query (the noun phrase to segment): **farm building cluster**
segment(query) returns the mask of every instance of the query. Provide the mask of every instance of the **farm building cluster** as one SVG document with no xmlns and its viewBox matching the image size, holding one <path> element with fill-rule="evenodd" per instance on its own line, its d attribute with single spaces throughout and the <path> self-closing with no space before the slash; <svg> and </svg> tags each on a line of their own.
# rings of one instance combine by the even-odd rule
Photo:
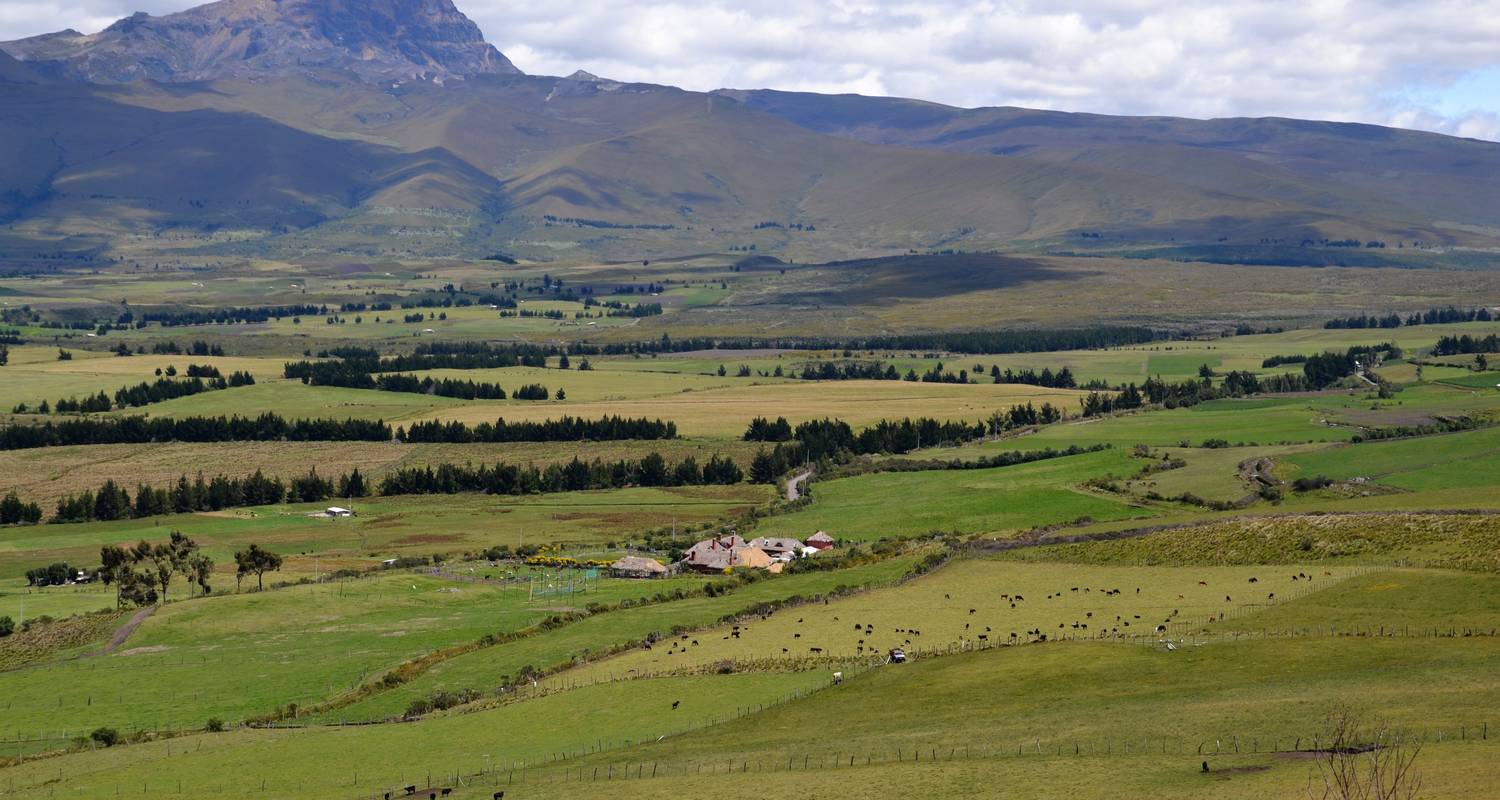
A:
<svg viewBox="0 0 1500 800">
<path fill-rule="evenodd" d="M 799 558 L 810 557 L 835 546 L 835 540 L 823 530 L 804 541 L 780 537 L 761 537 L 748 541 L 736 534 L 727 534 L 699 541 L 687 550 L 682 558 L 669 566 L 649 558 L 638 556 L 627 556 L 611 564 L 611 573 L 618 577 L 650 578 L 683 572 L 719 574 L 736 569 L 760 569 L 773 573 L 780 573 L 787 564 Z"/>
</svg>

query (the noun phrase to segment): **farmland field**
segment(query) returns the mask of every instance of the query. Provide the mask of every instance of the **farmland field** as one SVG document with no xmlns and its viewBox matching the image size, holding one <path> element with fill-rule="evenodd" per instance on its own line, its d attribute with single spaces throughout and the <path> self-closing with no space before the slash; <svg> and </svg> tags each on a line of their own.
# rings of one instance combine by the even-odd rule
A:
<svg viewBox="0 0 1500 800">
<path fill-rule="evenodd" d="M 659 263 L 522 263 L 405 259 L 299 267 L 269 258 L 198 272 L 105 269 L 67 281 L 45 273 L 5 279 L 7 360 L 0 372 L 0 617 L 0 797 L 398 797 L 561 797 L 802 796 L 832 799 L 931 796 L 1250 798 L 1301 796 L 1324 757 L 1331 713 L 1421 738 L 1422 798 L 1494 797 L 1500 681 L 1500 395 L 1474 353 L 1437 354 L 1438 338 L 1500 332 L 1494 320 L 1377 328 L 1323 328 L 1335 314 L 1366 313 L 1394 295 L 1405 313 L 1491 291 L 1488 271 L 1445 272 L 1447 290 L 1413 270 L 1213 266 L 1168 261 L 1036 256 L 1051 277 L 997 288 L 911 272 L 947 258 L 865 266 L 754 262 L 704 254 Z M 121 407 L 116 390 L 183 376 L 189 364 L 254 375 L 254 383 Z M 312 302 L 329 311 L 246 322 L 123 323 L 119 294 L 141 315 Z M 225 433 L 203 417 L 267 415 L 311 421 L 297 433 Z M 386 373 L 437 381 L 408 392 L 364 388 Z M 638 316 L 604 316 L 605 303 L 662 305 Z M 500 385 L 506 400 L 462 397 L 467 383 Z M 306 359 L 319 379 L 287 379 L 285 364 Z M 1339 372 L 1315 386 L 1309 356 Z M 1121 303 L 1080 323 L 1074 310 Z M 766 540 L 762 556 L 731 537 Z"/>
</svg>

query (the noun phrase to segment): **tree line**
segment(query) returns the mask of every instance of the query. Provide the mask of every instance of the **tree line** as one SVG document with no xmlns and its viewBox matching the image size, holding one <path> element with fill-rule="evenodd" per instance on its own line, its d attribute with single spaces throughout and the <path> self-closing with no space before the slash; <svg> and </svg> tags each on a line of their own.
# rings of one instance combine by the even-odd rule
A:
<svg viewBox="0 0 1500 800">
<path fill-rule="evenodd" d="M 42 508 L 34 502 L 28 503 L 21 500 L 15 491 L 10 491 L 0 502 L 0 525 L 37 524 L 42 520 Z"/>
<path fill-rule="evenodd" d="M 1380 328 L 1384 329 L 1415 325 L 1447 324 L 1480 321 L 1490 321 L 1494 318 L 1488 308 L 1460 309 L 1450 306 L 1446 308 L 1432 308 L 1422 312 L 1415 312 L 1405 316 L 1393 312 L 1382 315 L 1360 315 L 1327 321 L 1324 325 L 1325 329 L 1359 329 Z"/>
<path fill-rule="evenodd" d="M 1391 343 L 1372 346 L 1354 346 L 1343 352 L 1330 351 L 1309 356 L 1285 356 L 1280 363 L 1302 363 L 1304 372 L 1263 376 L 1247 371 L 1233 371 L 1217 376 L 1205 366 L 1200 371 L 1203 377 L 1170 384 L 1157 376 L 1149 378 L 1139 387 L 1132 383 L 1127 385 L 1118 393 L 1093 392 L 1080 400 L 1082 416 L 1091 417 L 1112 412 L 1137 409 L 1149 404 L 1169 408 L 1188 407 L 1210 400 L 1259 394 L 1317 391 L 1327 388 L 1356 373 L 1362 360 L 1368 361 L 1379 355 L 1399 356 L 1401 350 Z M 1214 383 L 1214 377 L 1223 377 L 1222 383 Z"/>
<path fill-rule="evenodd" d="M 514 345 L 496 346 L 480 342 L 433 342 L 419 345 L 412 354 L 383 357 L 374 349 L 350 347 L 321 351 L 319 357 L 337 357 L 338 361 L 306 361 L 290 362 L 284 365 L 284 377 L 316 385 L 351 386 L 355 388 L 369 388 L 350 384 L 360 373 L 407 372 L 437 369 L 488 369 L 520 366 L 545 367 L 547 357 L 564 352 L 555 347 L 532 345 Z"/>
<path fill-rule="evenodd" d="M 674 340 L 666 333 L 656 340 L 600 344 L 572 343 L 566 352 L 582 355 L 627 355 L 725 349 L 858 350 L 921 350 L 976 354 L 1026 353 L 1082 349 L 1097 349 L 1147 343 L 1162 338 L 1174 338 L 1177 333 L 1130 326 L 1103 326 L 1088 328 L 1005 330 L 947 333 L 911 334 L 850 338 L 808 338 L 696 337 Z"/>
<path fill-rule="evenodd" d="M 276 504 L 320 502 L 333 497 L 352 498 L 368 496 L 372 490 L 383 496 L 477 492 L 507 495 L 520 495 L 642 486 L 655 487 L 740 484 L 745 474 L 732 459 L 715 454 L 702 466 L 691 456 L 673 464 L 654 451 L 638 460 L 585 461 L 577 457 L 565 464 L 554 463 L 542 468 L 498 462 L 493 465 L 447 464 L 400 468 L 385 475 L 376 488 L 357 470 L 331 478 L 319 475 L 315 469 L 288 481 L 264 475 L 260 470 L 245 478 L 230 478 L 221 474 L 208 480 L 201 474 L 191 481 L 184 474 L 169 488 L 139 484 L 133 495 L 111 478 L 97 491 L 88 490 L 61 498 L 49 523 L 108 521 Z"/>
<path fill-rule="evenodd" d="M 847 422 L 828 418 L 800 423 L 794 428 L 782 417 L 771 423 L 763 418 L 753 419 L 742 438 L 746 440 L 789 445 L 781 449 L 784 462 L 794 464 L 843 455 L 857 455 L 881 453 L 900 454 L 922 447 L 961 443 L 988 435 L 991 427 L 984 422 L 974 423 L 943 421 L 925 417 L 914 420 L 909 418 L 898 421 L 882 420 L 856 433 Z"/>
<path fill-rule="evenodd" d="M 751 462 L 749 478 L 752 483 L 773 483 L 798 465 L 826 459 L 842 463 L 857 455 L 877 454 L 903 454 L 922 447 L 962 443 L 1016 428 L 1050 423 L 1062 419 L 1061 411 L 1049 405 L 1038 408 L 1029 404 L 993 414 L 981 423 L 943 422 L 926 418 L 916 420 L 882 421 L 855 434 L 843 421 L 826 420 L 803 423 L 793 429 L 783 417 L 771 423 L 763 418 L 753 420 L 744 437 L 748 441 L 776 442 L 771 450 L 759 449 Z M 952 462 L 956 464 L 977 464 L 973 469 L 1022 463 L 1021 454 L 1011 453 L 978 462 Z"/>
<path fill-rule="evenodd" d="M 410 467 L 394 470 L 383 477 L 378 490 L 380 495 L 447 494 L 470 492 L 504 495 L 518 495 L 645 486 L 733 485 L 744 480 L 744 473 L 732 459 L 715 454 L 701 466 L 691 455 L 671 465 L 658 453 L 652 452 L 638 460 L 584 461 L 576 456 L 566 464 L 554 463 L 542 468 L 497 462 L 494 466 L 444 463 L 436 466 Z"/>
<path fill-rule="evenodd" d="M 296 419 L 289 421 L 270 411 L 257 416 L 156 418 L 138 417 L 69 419 L 38 424 L 16 424 L 0 427 L 0 450 L 34 449 L 42 447 L 125 443 L 263 441 L 350 441 L 477 442 L 649 440 L 677 438 L 676 423 L 643 418 L 633 419 L 611 416 L 593 420 L 565 416 L 559 419 L 536 422 L 508 422 L 502 419 L 469 427 L 463 423 L 420 422 L 394 430 L 385 422 L 353 419 Z"/>
<path fill-rule="evenodd" d="M 0 427 L 0 451 L 58 446 L 131 443 L 136 444 L 167 442 L 290 441 L 389 441 L 394 437 L 390 426 L 382 421 L 350 419 L 297 419 L 289 421 L 271 411 L 253 418 L 239 416 L 160 418 L 135 417 L 70 419 L 32 424 L 16 424 Z"/>
<path fill-rule="evenodd" d="M 136 323 L 139 328 L 152 321 L 164 327 L 213 324 L 239 324 L 264 323 L 270 320 L 290 317 L 327 315 L 330 309 L 325 305 L 296 304 L 293 305 L 225 308 L 201 310 L 164 310 L 135 312 L 128 310 L 120 316 L 118 322 L 124 324 Z"/>
<path fill-rule="evenodd" d="M 207 379 L 195 376 L 183 379 L 160 377 L 153 382 L 143 382 L 116 390 L 113 400 L 103 392 L 80 399 L 72 397 L 60 399 L 50 408 L 45 400 L 35 409 L 35 413 L 102 413 L 117 408 L 139 407 L 168 400 L 214 391 L 255 384 L 253 377 L 247 372 L 236 372 L 226 379 L 214 371 L 214 376 Z M 28 407 L 24 403 L 15 407 L 14 413 L 28 413 Z"/>
<path fill-rule="evenodd" d="M 618 416 L 609 416 L 594 420 L 564 416 L 553 420 L 509 422 L 502 418 L 470 427 L 462 422 L 427 421 L 414 423 L 408 428 L 396 428 L 395 439 L 405 442 L 440 443 L 578 441 L 657 440 L 678 438 L 675 423 L 645 418 L 631 419 Z"/>
<path fill-rule="evenodd" d="M 318 502 L 332 497 L 351 498 L 368 496 L 370 485 L 357 468 L 333 480 L 319 475 L 314 467 L 307 474 L 284 481 L 278 477 L 268 477 L 260 470 L 243 478 L 231 478 L 221 474 L 209 479 L 200 474 L 191 482 L 184 473 L 171 487 L 155 487 L 142 483 L 137 485 L 134 496 L 110 478 L 97 491 L 87 490 L 59 499 L 50 523 L 69 523 L 143 518 L 173 514 L 223 510 L 229 508 L 270 505 L 279 503 Z"/>
<path fill-rule="evenodd" d="M 1489 353 L 1500 352 L 1500 336 L 1493 334 L 1481 337 L 1466 334 L 1459 336 L 1441 336 L 1434 347 L 1433 354 L 1440 356 L 1481 353 Z"/>
</svg>

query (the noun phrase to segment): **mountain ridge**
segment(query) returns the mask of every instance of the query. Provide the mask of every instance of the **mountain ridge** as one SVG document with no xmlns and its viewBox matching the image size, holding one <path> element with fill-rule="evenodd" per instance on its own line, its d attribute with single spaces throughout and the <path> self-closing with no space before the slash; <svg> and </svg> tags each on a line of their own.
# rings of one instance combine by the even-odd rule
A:
<svg viewBox="0 0 1500 800">
<path fill-rule="evenodd" d="M 0 190 L 10 222 L 0 233 L 45 238 L 86 217 L 105 243 L 174 231 L 208 249 L 391 252 L 463 257 L 499 250 L 542 258 L 569 251 L 585 257 L 749 249 L 800 260 L 953 249 L 1274 248 L 1333 245 L 1345 249 L 1317 263 L 1340 263 L 1358 245 L 1500 249 L 1500 144 L 1359 124 L 1260 118 L 1117 117 L 1008 107 L 963 109 L 920 100 L 731 89 L 706 92 L 611 80 L 580 71 L 566 77 L 528 76 L 513 67 L 448 0 L 224 0 L 174 15 L 128 17 L 93 37 L 67 32 L 0 44 L 0 146 Z M 185 36 L 181 61 L 158 65 L 147 48 L 120 62 L 122 41 L 170 42 Z M 92 113 L 129 122 L 84 142 L 72 130 Z M 180 125 L 210 119 L 215 145 L 195 151 Z M 249 47 L 260 36 L 301 41 L 270 54 Z M 125 134 L 147 124 L 173 133 L 138 141 Z M 97 152 L 113 152 L 111 171 L 88 167 Z M 241 229 L 234 245 L 217 240 L 214 230 Z M 235 190 L 248 193 L 240 206 L 225 204 Z M 324 153 L 314 165 L 297 148 Z M 1372 249 L 1363 259 L 1391 260 Z"/>
</svg>

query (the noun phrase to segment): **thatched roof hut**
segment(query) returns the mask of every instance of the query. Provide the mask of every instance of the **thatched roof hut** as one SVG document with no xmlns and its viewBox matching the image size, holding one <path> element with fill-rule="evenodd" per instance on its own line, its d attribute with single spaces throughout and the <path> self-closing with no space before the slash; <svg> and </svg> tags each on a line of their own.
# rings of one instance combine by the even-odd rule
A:
<svg viewBox="0 0 1500 800">
<path fill-rule="evenodd" d="M 653 559 L 637 556 L 625 556 L 610 565 L 610 571 L 615 577 L 628 578 L 653 578 L 666 576 L 669 571 L 667 567 Z"/>
</svg>

